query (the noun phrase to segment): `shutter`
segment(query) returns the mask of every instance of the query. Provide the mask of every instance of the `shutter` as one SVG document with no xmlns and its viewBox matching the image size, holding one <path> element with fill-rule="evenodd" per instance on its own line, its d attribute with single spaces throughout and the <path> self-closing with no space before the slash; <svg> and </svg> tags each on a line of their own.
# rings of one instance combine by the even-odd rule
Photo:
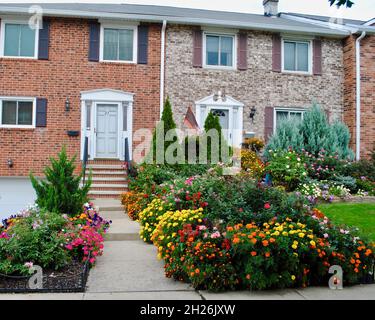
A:
<svg viewBox="0 0 375 320">
<path fill-rule="evenodd" d="M 202 66 L 202 46 L 203 36 L 202 31 L 203 30 L 197 29 L 193 31 L 193 67 L 197 67 L 201 68 Z"/>
<path fill-rule="evenodd" d="M 239 33 L 238 38 L 239 43 L 238 44 L 238 58 L 237 56 L 238 64 L 238 69 L 241 70 L 246 70 L 247 68 L 247 37 L 248 39 L 247 33 Z"/>
<path fill-rule="evenodd" d="M 274 72 L 281 72 L 281 38 L 279 34 L 274 34 L 272 38 L 272 44 L 273 42 L 272 51 L 272 68 Z"/>
<path fill-rule="evenodd" d="M 47 99 L 43 98 L 37 98 L 36 101 L 36 127 L 46 127 L 47 125 Z"/>
<path fill-rule="evenodd" d="M 266 143 L 268 142 L 269 138 L 273 135 L 274 127 L 274 108 L 272 107 L 266 107 L 265 109 L 265 113 L 264 132 L 264 138 Z"/>
<path fill-rule="evenodd" d="M 316 75 L 321 75 L 322 73 L 322 41 L 319 39 L 315 39 L 313 42 L 313 74 Z"/>
<path fill-rule="evenodd" d="M 138 64 L 147 64 L 148 60 L 148 33 L 149 27 L 145 25 L 140 25 L 138 28 Z"/>
<path fill-rule="evenodd" d="M 50 22 L 49 20 L 43 19 L 43 28 L 39 30 L 39 35 L 38 54 L 38 59 L 41 60 L 48 60 L 49 56 L 49 38 Z"/>
<path fill-rule="evenodd" d="M 99 48 L 100 28 L 100 24 L 97 22 L 90 22 L 89 27 L 89 61 L 95 61 L 95 62 L 99 61 Z"/>
</svg>

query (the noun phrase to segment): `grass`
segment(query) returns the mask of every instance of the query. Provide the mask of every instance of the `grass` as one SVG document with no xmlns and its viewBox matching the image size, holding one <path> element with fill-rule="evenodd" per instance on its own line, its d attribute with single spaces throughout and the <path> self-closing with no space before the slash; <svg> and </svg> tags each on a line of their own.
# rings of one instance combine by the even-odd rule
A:
<svg viewBox="0 0 375 320">
<path fill-rule="evenodd" d="M 332 204 L 321 204 L 318 208 L 324 212 L 327 217 L 331 219 L 331 221 L 337 224 L 344 224 L 348 226 L 357 227 L 361 235 L 371 240 L 375 241 L 375 203 L 334 203 Z"/>
</svg>

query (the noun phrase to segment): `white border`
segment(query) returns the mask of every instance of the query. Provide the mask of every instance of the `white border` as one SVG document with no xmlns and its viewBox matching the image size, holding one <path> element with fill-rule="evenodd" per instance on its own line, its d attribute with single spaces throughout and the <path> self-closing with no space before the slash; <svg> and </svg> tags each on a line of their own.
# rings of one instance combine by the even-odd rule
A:
<svg viewBox="0 0 375 320">
<path fill-rule="evenodd" d="M 282 73 L 298 74 L 307 75 L 311 75 L 313 74 L 312 70 L 313 58 L 313 41 L 310 39 L 306 39 L 295 37 L 288 37 L 286 36 L 282 38 L 281 58 L 282 66 Z M 304 43 L 308 43 L 309 47 L 308 52 L 309 57 L 308 58 L 308 71 L 298 71 L 286 70 L 284 67 L 284 49 L 285 41 L 287 42 Z"/>
<path fill-rule="evenodd" d="M 36 98 L 34 97 L 24 97 L 4 96 L 0 96 L 0 128 L 19 129 L 34 129 L 36 126 Z M 32 102 L 33 111 L 32 114 L 32 125 L 3 125 L 2 122 L 2 110 L 3 100 L 12 101 L 19 101 Z"/>
<path fill-rule="evenodd" d="M 226 32 L 212 31 L 208 29 L 203 31 L 203 37 L 202 41 L 203 41 L 202 47 L 203 67 L 203 68 L 208 69 L 229 70 L 236 70 L 237 68 L 237 34 L 233 32 Z M 228 36 L 233 38 L 232 51 L 232 66 L 221 66 L 209 65 L 207 64 L 206 45 L 206 41 L 207 41 L 206 37 L 211 35 L 214 36 Z"/>
<path fill-rule="evenodd" d="M 28 25 L 28 20 L 25 20 L 25 18 L 8 18 L 2 19 L 4 18 L 0 17 L 1 21 L 0 32 L 0 57 L 3 58 L 24 59 L 38 59 L 39 37 L 39 30 L 35 28 L 34 51 L 34 56 L 6 56 L 4 55 L 5 45 L 5 25 L 8 24 L 24 24 Z"/>
<path fill-rule="evenodd" d="M 122 24 L 118 23 L 114 24 L 113 23 L 101 22 L 100 25 L 100 42 L 99 61 L 101 62 L 120 63 L 135 64 L 137 63 L 138 47 L 138 29 L 137 25 L 133 24 Z M 104 52 L 104 29 L 107 29 L 105 28 L 117 29 L 128 30 L 132 30 L 133 32 L 133 60 L 106 60 L 103 58 Z"/>
</svg>

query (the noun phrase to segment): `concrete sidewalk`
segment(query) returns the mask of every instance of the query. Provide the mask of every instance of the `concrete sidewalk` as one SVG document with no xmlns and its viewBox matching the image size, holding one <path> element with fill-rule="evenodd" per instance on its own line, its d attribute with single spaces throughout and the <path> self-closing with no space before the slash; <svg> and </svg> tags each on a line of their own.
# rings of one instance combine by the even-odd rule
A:
<svg viewBox="0 0 375 320">
<path fill-rule="evenodd" d="M 179 282 L 166 278 L 164 274 L 163 262 L 156 259 L 156 248 L 139 240 L 139 225 L 128 218 L 122 210 L 119 201 L 111 201 L 106 200 L 95 202 L 100 208 L 101 215 L 113 222 L 104 244 L 104 255 L 98 259 L 96 266 L 90 272 L 86 293 L 36 294 L 0 294 L 0 300 L 56 300 L 60 299 L 67 300 L 375 300 L 375 285 L 366 285 L 344 288 L 344 290 L 331 290 L 327 287 L 323 288 L 316 287 L 298 290 L 294 289 L 256 292 L 242 291 L 219 293 L 214 293 L 194 290 L 189 284 Z"/>
</svg>

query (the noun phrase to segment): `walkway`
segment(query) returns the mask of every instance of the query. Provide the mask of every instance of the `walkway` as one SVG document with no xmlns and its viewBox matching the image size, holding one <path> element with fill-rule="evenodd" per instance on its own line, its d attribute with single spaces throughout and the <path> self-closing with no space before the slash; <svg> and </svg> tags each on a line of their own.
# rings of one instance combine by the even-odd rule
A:
<svg viewBox="0 0 375 320">
<path fill-rule="evenodd" d="M 106 218 L 114 221 L 106 237 L 103 256 L 99 258 L 96 266 L 90 272 L 86 293 L 48 294 L 22 294 L 0 295 L 0 299 L 25 299 L 29 300 L 42 299 L 90 300 L 95 299 L 174 300 L 232 300 L 290 300 L 339 299 L 352 300 L 375 299 L 375 285 L 357 286 L 338 291 L 325 288 L 309 288 L 301 290 L 295 290 L 291 289 L 285 290 L 254 292 L 229 292 L 216 294 L 203 291 L 196 291 L 190 285 L 169 279 L 164 276 L 163 262 L 156 259 L 156 248 L 141 241 L 138 236 L 139 228 L 138 223 L 131 221 L 123 212 L 119 202 L 103 200 L 95 202 L 100 208 L 101 214 Z"/>
</svg>

